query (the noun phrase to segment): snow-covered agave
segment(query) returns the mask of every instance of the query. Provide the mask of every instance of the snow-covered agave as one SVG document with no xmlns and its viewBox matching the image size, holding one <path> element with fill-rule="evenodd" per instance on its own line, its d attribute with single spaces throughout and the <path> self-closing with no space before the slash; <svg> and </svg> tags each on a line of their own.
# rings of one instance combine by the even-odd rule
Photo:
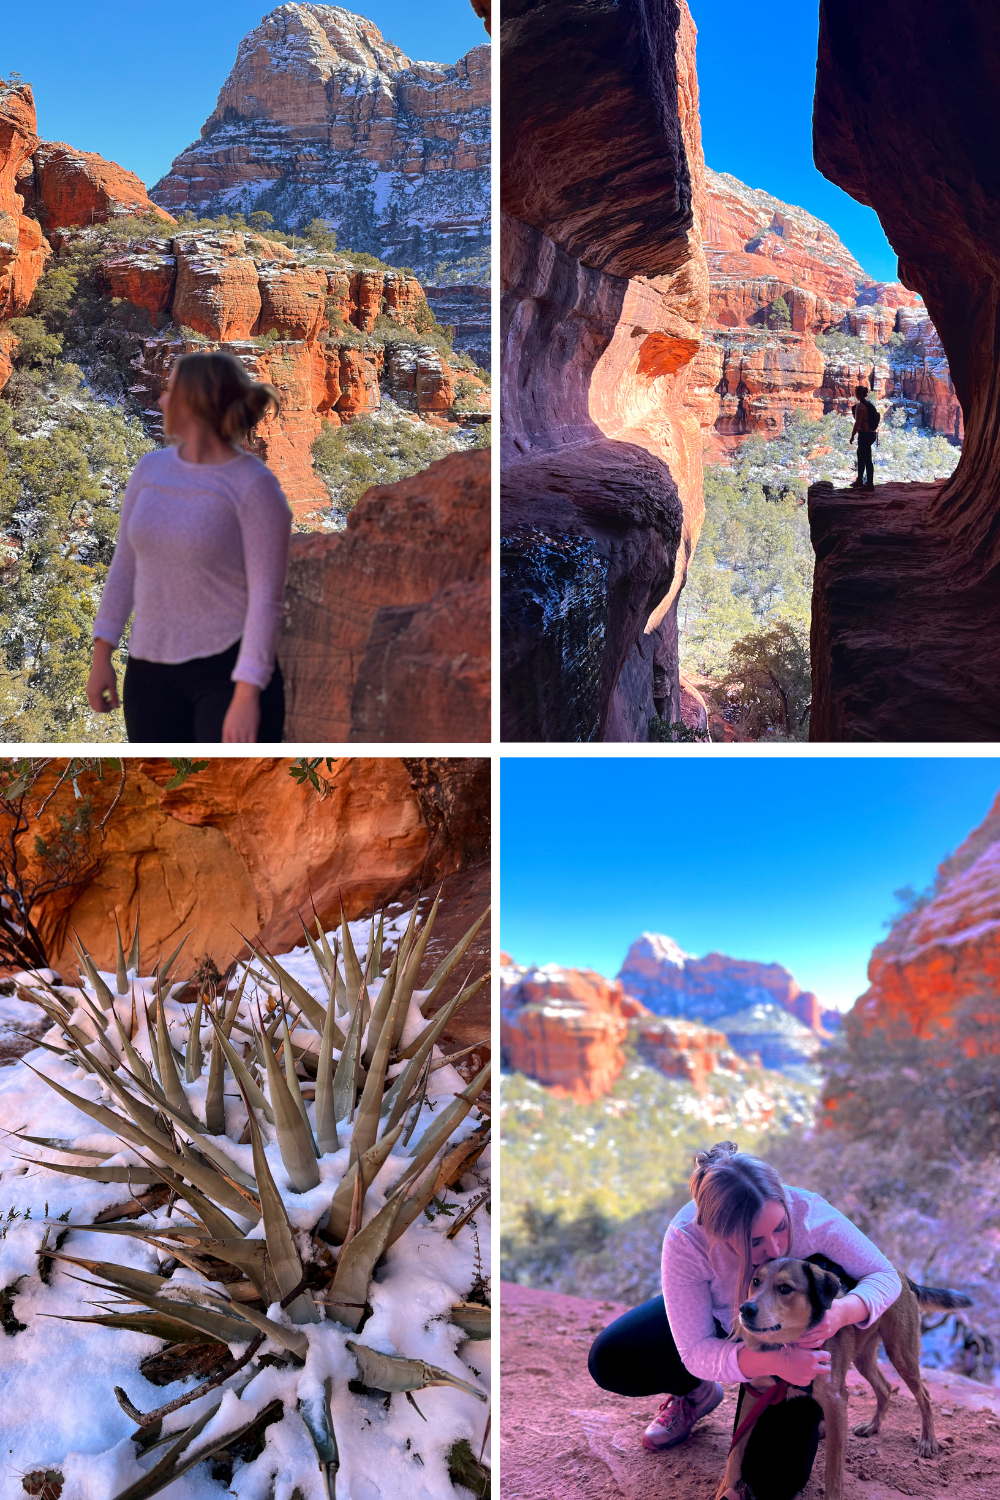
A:
<svg viewBox="0 0 1000 1500">
<path fill-rule="evenodd" d="M 216 1343 L 235 1347 L 200 1385 L 153 1411 L 143 1413 L 118 1386 L 117 1400 L 136 1425 L 137 1451 L 165 1447 L 162 1457 L 115 1500 L 142 1500 L 281 1411 L 274 1402 L 237 1433 L 205 1444 L 198 1439 L 223 1397 L 186 1429 L 161 1439 L 163 1418 L 225 1384 L 239 1396 L 263 1368 L 253 1358 L 268 1340 L 293 1367 L 309 1352 L 308 1326 L 333 1319 L 356 1337 L 366 1321 L 373 1272 L 388 1249 L 477 1162 L 489 1139 L 489 1118 L 455 1143 L 451 1138 L 479 1099 L 490 1077 L 489 1063 L 442 1107 L 440 1095 L 424 1131 L 413 1141 L 432 1072 L 459 1059 L 440 1057 L 436 1044 L 453 1017 L 489 980 L 469 978 L 439 1010 L 438 998 L 488 915 L 484 912 L 416 993 L 441 895 L 420 927 L 413 911 L 383 976 L 383 917 L 372 915 L 363 964 L 342 914 L 340 943 L 302 926 L 328 998 L 323 1004 L 257 941 L 246 940 L 251 953 L 231 991 L 199 986 L 188 1017 L 178 996 L 191 993 L 190 981 L 175 978 L 184 942 L 146 978 L 140 978 L 138 914 L 127 958 L 118 925 L 114 990 L 78 939 L 82 986 L 73 992 L 39 977 L 26 991 L 59 1030 L 42 1046 L 96 1076 L 110 1102 L 91 1101 L 53 1076 L 37 1073 L 58 1095 L 131 1147 L 143 1165 L 105 1165 L 109 1153 L 82 1149 L 87 1165 L 43 1164 L 51 1171 L 128 1186 L 133 1198 L 120 1217 L 146 1207 L 137 1193 L 167 1190 L 178 1211 L 175 1225 L 153 1228 L 110 1218 L 69 1228 L 140 1239 L 164 1256 L 161 1272 L 179 1265 L 204 1280 L 178 1280 L 53 1246 L 46 1255 L 86 1275 L 100 1313 L 74 1315 L 71 1320 L 148 1333 L 174 1346 Z M 369 1348 L 347 1340 L 359 1370 L 354 1389 L 407 1393 L 443 1384 L 488 1401 L 482 1388 L 424 1360 Z M 294 1231 L 265 1153 L 265 1133 L 276 1142 L 294 1194 L 318 1189 L 323 1156 L 341 1149 L 340 1132 L 350 1135 L 350 1160 L 310 1232 Z M 327 1381 L 325 1399 L 310 1393 L 297 1404 L 331 1498 L 339 1462 Z M 452 1309 L 452 1320 L 471 1338 L 489 1337 L 489 1308 L 463 1300 Z M 392 1161 L 384 1202 L 366 1216 L 368 1190 Z M 489 1193 L 481 1193 L 451 1225 L 449 1237 L 461 1231 Z M 253 1172 L 236 1161 L 232 1144 L 250 1144 Z M 229 1108 L 233 1134 L 227 1134 L 226 1098 L 235 1084 L 242 1107 Z M 68 1143 L 23 1135 L 25 1141 L 66 1151 Z M 314 1124 L 301 1089 L 314 1081 Z"/>
</svg>

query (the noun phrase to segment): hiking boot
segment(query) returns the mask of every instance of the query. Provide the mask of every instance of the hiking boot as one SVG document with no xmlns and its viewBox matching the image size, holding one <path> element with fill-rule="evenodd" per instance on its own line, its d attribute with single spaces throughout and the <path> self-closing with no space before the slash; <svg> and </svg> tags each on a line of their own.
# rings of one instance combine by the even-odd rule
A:
<svg viewBox="0 0 1000 1500">
<path fill-rule="evenodd" d="M 864 487 L 860 479 L 854 481 L 850 486 L 850 488 L 855 488 L 859 489 Z"/>
<path fill-rule="evenodd" d="M 723 1399 L 722 1385 L 704 1380 L 699 1387 L 687 1397 L 671 1395 L 666 1398 L 658 1414 L 645 1430 L 642 1440 L 642 1446 L 649 1451 L 660 1452 L 687 1440 L 695 1422 L 715 1409 Z"/>
<path fill-rule="evenodd" d="M 861 487 L 867 491 L 873 491 L 875 487 L 874 482 L 867 483 Z"/>
</svg>

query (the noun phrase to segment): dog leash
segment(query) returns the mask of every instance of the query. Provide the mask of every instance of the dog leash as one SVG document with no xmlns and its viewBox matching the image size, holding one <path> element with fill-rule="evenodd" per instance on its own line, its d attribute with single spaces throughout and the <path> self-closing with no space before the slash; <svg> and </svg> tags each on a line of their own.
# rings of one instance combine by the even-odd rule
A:
<svg viewBox="0 0 1000 1500">
<path fill-rule="evenodd" d="M 742 1421 L 734 1434 L 730 1448 L 731 1452 L 744 1435 L 755 1423 L 766 1407 L 779 1401 L 783 1400 L 789 1388 L 789 1382 L 780 1377 L 775 1377 L 775 1384 L 766 1392 L 758 1396 L 757 1405 Z M 751 1394 L 751 1387 L 744 1382 L 742 1388 Z"/>
</svg>

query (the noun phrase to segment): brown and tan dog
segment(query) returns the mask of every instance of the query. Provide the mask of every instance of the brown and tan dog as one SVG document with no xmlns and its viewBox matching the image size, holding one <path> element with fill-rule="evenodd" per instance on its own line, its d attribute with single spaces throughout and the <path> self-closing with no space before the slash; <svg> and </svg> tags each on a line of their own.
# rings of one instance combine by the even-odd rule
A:
<svg viewBox="0 0 1000 1500">
<path fill-rule="evenodd" d="M 855 1436 L 874 1436 L 878 1431 L 892 1391 L 876 1363 L 880 1339 L 892 1364 L 913 1394 L 921 1414 L 920 1456 L 927 1457 L 939 1451 L 928 1392 L 919 1374 L 921 1308 L 949 1309 L 971 1305 L 971 1299 L 959 1292 L 919 1286 L 901 1274 L 902 1294 L 869 1329 L 847 1324 L 822 1346 L 831 1353 L 831 1369 L 815 1377 L 810 1392 L 824 1412 L 826 1451 L 824 1500 L 842 1500 L 843 1468 L 847 1434 L 846 1374 L 852 1362 L 872 1387 L 878 1405 L 871 1421 L 855 1428 Z M 747 1347 L 756 1350 L 773 1350 L 798 1341 L 854 1283 L 817 1263 L 786 1257 L 756 1266 L 748 1300 L 740 1307 L 740 1331 Z M 733 1447 L 716 1498 L 738 1493 L 743 1457 L 753 1427 L 747 1427 Z M 763 1376 L 748 1382 L 750 1398 L 769 1392 L 777 1383 L 774 1377 Z M 784 1399 L 802 1397 L 807 1391 L 789 1385 Z M 741 1408 L 741 1424 L 752 1408 L 745 1399 Z"/>
</svg>

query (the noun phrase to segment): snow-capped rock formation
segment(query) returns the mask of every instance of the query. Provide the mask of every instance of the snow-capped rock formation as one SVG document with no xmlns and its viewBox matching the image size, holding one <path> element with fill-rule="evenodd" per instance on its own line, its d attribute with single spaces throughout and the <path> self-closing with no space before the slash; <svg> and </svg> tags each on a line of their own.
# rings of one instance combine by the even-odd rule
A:
<svg viewBox="0 0 1000 1500">
<path fill-rule="evenodd" d="M 802 991 L 788 970 L 779 964 L 767 964 L 711 953 L 701 958 L 685 953 L 672 939 L 661 934 L 643 933 L 631 946 L 618 976 L 627 993 L 658 1015 L 682 1017 L 695 1022 L 712 1025 L 725 1032 L 734 1051 L 747 1058 L 756 1057 L 767 1067 L 796 1075 L 802 1068 L 811 1068 L 831 1030 L 840 1024 L 838 1012 L 824 1009 L 815 993 Z"/>
<path fill-rule="evenodd" d="M 417 268 L 427 279 L 439 262 L 459 259 L 489 243 L 490 49 L 485 42 L 451 65 L 411 60 L 366 19 L 338 6 L 291 2 L 274 8 L 240 43 L 236 61 L 199 140 L 181 153 L 150 195 L 169 211 L 207 213 L 269 211 L 280 226 L 295 230 L 317 216 L 328 220 L 346 246 Z"/>
<path fill-rule="evenodd" d="M 718 455 L 753 433 L 781 432 L 793 413 L 812 420 L 832 411 L 847 415 L 853 405 L 855 384 L 867 383 L 880 405 L 903 406 L 912 421 L 959 442 L 964 434 L 962 413 L 940 341 L 921 297 L 898 282 L 877 282 L 869 277 L 829 225 L 804 210 L 706 167 L 707 211 L 704 231 L 711 297 L 703 345 L 696 362 L 701 421 L 711 450 Z"/>
</svg>

